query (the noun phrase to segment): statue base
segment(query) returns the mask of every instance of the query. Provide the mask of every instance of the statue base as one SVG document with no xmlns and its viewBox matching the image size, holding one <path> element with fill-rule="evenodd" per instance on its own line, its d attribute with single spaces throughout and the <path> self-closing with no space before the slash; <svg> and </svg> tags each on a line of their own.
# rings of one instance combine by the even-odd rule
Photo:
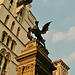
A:
<svg viewBox="0 0 75 75">
<path fill-rule="evenodd" d="M 16 56 L 16 60 L 20 63 L 19 64 L 16 70 L 17 70 L 17 75 L 52 75 L 52 71 L 56 70 L 56 69 L 52 63 L 51 59 L 49 57 L 48 59 L 48 54 L 49 54 L 48 50 L 42 46 L 42 45 L 39 41 L 35 39 L 35 40 L 30 41 L 27 43 L 26 43 L 25 47 L 26 45 L 26 49 L 22 51 L 21 50 L 21 55 L 17 57 Z"/>
</svg>

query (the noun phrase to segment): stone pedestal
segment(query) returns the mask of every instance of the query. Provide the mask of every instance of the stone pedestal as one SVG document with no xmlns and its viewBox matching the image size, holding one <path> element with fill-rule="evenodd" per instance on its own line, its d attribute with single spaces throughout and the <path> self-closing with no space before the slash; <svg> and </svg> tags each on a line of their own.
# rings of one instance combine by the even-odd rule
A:
<svg viewBox="0 0 75 75">
<path fill-rule="evenodd" d="M 52 71 L 54 71 L 56 69 L 52 63 L 51 59 L 48 58 L 48 55 L 49 53 L 47 49 L 45 49 L 39 41 L 35 39 L 35 40 L 30 41 L 27 43 L 26 43 L 25 47 L 26 45 L 26 49 L 22 51 L 21 50 L 21 55 L 17 57 L 16 56 L 16 60 L 20 63 L 19 64 L 16 70 L 17 70 L 17 75 L 52 75 Z"/>
</svg>

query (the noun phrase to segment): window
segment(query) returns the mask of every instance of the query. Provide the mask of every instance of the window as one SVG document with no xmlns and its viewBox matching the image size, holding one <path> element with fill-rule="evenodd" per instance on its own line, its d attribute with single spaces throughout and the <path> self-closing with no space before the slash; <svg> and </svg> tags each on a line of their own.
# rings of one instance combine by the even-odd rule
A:
<svg viewBox="0 0 75 75">
<path fill-rule="evenodd" d="M 6 69 L 7 61 L 6 57 L 4 63 L 3 67 L 4 71 Z"/>
<path fill-rule="evenodd" d="M 8 38 L 6 43 L 7 47 L 9 43 L 9 38 Z"/>
<path fill-rule="evenodd" d="M 17 37 L 19 37 L 20 29 L 20 27 L 18 27 L 17 33 Z"/>
<path fill-rule="evenodd" d="M 12 22 L 11 30 L 13 30 L 14 29 L 15 21 Z"/>
<path fill-rule="evenodd" d="M 3 30 L 1 40 L 4 44 L 5 43 L 7 35 L 8 34 L 4 31 Z"/>
<path fill-rule="evenodd" d="M 12 40 L 11 47 L 10 49 L 14 51 L 15 51 L 16 46 L 17 44 L 15 40 Z"/>
<path fill-rule="evenodd" d="M 2 61 L 3 56 L 1 54 L 0 56 L 0 66 Z"/>
<path fill-rule="evenodd" d="M 11 0 L 10 2 L 11 6 L 13 4 L 13 0 Z"/>
<path fill-rule="evenodd" d="M 9 19 L 9 15 L 8 14 L 5 20 L 4 24 L 7 25 Z"/>
<path fill-rule="evenodd" d="M 5 36 L 5 34 L 3 32 L 1 40 L 3 43 Z"/>
<path fill-rule="evenodd" d="M 11 56 L 9 52 L 6 52 L 6 50 L 4 48 L 0 50 L 0 67 L 1 65 L 0 69 L 1 67 L 0 71 L 0 75 L 6 75 L 6 73 L 7 73 L 9 68 L 8 67 L 10 66 L 8 66 L 10 62 L 9 60 L 11 60 Z M 5 57 L 5 55 L 6 55 L 6 56 Z"/>
<path fill-rule="evenodd" d="M 9 61 L 11 58 L 11 56 L 9 52 L 5 53 L 7 54 L 5 57 L 5 59 L 3 65 L 3 69 L 5 72 L 7 68 L 8 70 Z"/>
<path fill-rule="evenodd" d="M 11 51 L 13 49 L 13 45 L 14 45 L 12 41 L 11 46 Z"/>
</svg>

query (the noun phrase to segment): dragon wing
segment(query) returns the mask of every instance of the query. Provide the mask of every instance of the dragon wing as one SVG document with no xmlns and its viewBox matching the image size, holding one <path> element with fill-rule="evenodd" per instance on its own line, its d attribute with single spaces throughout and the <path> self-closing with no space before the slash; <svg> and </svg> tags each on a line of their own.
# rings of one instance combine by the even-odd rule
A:
<svg viewBox="0 0 75 75">
<path fill-rule="evenodd" d="M 47 23 L 43 26 L 43 27 L 41 31 L 41 34 L 45 34 L 48 30 L 48 27 L 52 21 Z"/>
</svg>

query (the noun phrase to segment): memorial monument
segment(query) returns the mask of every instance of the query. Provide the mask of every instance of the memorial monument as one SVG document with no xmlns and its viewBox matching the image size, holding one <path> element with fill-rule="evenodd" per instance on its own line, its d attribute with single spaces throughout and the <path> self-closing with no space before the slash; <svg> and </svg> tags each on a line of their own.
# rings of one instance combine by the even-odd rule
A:
<svg viewBox="0 0 75 75">
<path fill-rule="evenodd" d="M 32 28 L 28 28 L 29 32 L 30 32 L 34 33 L 37 38 L 38 39 L 30 39 L 30 41 L 25 44 L 26 48 L 26 49 L 21 51 L 21 55 L 17 57 L 16 56 L 16 60 L 20 63 L 19 64 L 16 70 L 17 70 L 17 75 L 52 75 L 52 71 L 56 70 L 55 66 L 53 65 L 51 60 L 48 56 L 49 53 L 45 46 L 44 41 L 42 40 L 44 40 L 42 36 L 41 35 L 42 32 L 43 34 L 46 33 L 47 29 L 48 31 L 48 27 L 51 22 L 48 22 L 48 23 L 44 25 L 43 30 L 42 28 L 41 32 L 38 26 L 38 21 L 35 22 L 36 25 Z M 28 35 L 30 35 L 29 33 Z"/>
</svg>

